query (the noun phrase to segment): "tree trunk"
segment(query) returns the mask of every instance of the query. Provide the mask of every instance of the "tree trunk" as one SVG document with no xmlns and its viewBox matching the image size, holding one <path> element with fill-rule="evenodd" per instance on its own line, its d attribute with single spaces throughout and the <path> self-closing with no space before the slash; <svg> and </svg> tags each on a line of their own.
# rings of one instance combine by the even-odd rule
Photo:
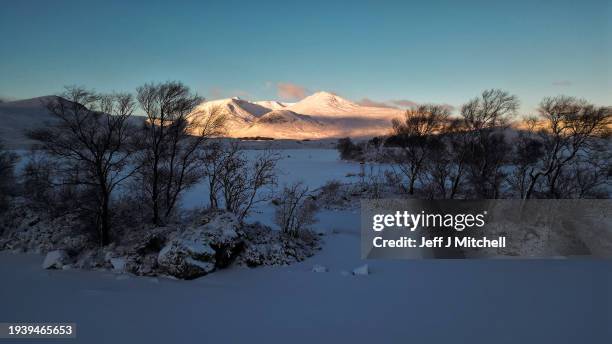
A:
<svg viewBox="0 0 612 344">
<path fill-rule="evenodd" d="M 109 234 L 110 230 L 110 220 L 109 199 L 109 195 L 105 193 L 102 195 L 102 199 L 100 213 L 99 234 L 99 238 L 101 246 L 103 247 L 109 244 L 110 242 Z"/>
<path fill-rule="evenodd" d="M 157 155 L 154 159 L 154 165 L 152 171 L 152 196 L 151 194 L 152 200 L 152 205 L 153 217 L 152 221 L 154 225 L 159 225 L 159 204 L 158 175 L 158 158 Z"/>
</svg>

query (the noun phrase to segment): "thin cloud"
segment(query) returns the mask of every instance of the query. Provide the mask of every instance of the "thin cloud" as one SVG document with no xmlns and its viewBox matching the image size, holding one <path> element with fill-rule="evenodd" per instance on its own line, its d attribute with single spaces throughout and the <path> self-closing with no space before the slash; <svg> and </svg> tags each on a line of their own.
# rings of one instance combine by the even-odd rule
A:
<svg viewBox="0 0 612 344">
<path fill-rule="evenodd" d="M 418 105 L 417 103 L 409 100 L 401 99 L 399 100 L 391 100 L 390 102 L 400 107 L 407 108 L 413 107 Z"/>
<path fill-rule="evenodd" d="M 370 107 L 377 107 L 392 108 L 396 108 L 396 107 L 385 102 L 381 102 L 372 100 L 368 98 L 364 98 L 356 102 L 360 105 Z"/>
<path fill-rule="evenodd" d="M 378 101 L 365 97 L 358 101 L 357 100 L 357 104 L 364 106 L 373 107 L 378 107 L 398 109 L 405 109 L 414 107 L 419 106 L 419 103 L 412 101 L 404 99 L 391 100 L 385 101 Z M 449 104 L 444 103 L 440 104 L 437 104 L 447 109 L 452 113 L 457 107 Z"/>
<path fill-rule="evenodd" d="M 290 83 L 282 83 L 280 81 L 277 85 L 277 93 L 280 98 L 286 100 L 299 100 L 305 98 L 308 92 L 308 90 L 304 87 L 296 84 Z"/>
<path fill-rule="evenodd" d="M 396 108 L 394 109 L 403 108 L 410 108 L 418 105 L 418 103 L 408 100 L 404 99 L 400 99 L 383 101 L 377 101 L 366 97 L 357 102 L 359 104 L 363 106 L 379 107 L 390 108 Z"/>
</svg>

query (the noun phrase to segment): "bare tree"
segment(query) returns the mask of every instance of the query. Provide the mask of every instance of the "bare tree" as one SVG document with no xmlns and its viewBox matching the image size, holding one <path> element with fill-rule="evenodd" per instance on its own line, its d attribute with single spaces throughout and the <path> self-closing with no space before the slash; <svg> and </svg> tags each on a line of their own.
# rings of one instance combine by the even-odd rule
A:
<svg viewBox="0 0 612 344">
<path fill-rule="evenodd" d="M 317 208 L 315 203 L 309 196 L 309 191 L 306 186 L 298 182 L 284 187 L 283 191 L 280 196 L 280 200 L 275 212 L 275 221 L 280 227 L 282 232 L 296 236 L 310 225 L 316 222 L 315 215 Z"/>
<path fill-rule="evenodd" d="M 159 84 L 147 84 L 137 89 L 137 100 L 148 118 L 141 132 L 141 159 L 142 167 L 139 174 L 145 186 L 145 192 L 149 200 L 152 213 L 152 223 L 158 224 L 171 215 L 183 191 L 197 182 L 203 177 L 202 171 L 199 165 L 202 159 L 204 145 L 209 138 L 219 135 L 223 131 L 224 117 L 218 113 L 208 114 L 198 113 L 195 108 L 203 99 L 192 93 L 188 87 L 179 82 L 167 82 Z"/>
<path fill-rule="evenodd" d="M 537 184 L 544 178 L 546 182 L 548 197 L 558 198 L 561 196 L 557 189 L 559 182 L 559 178 L 562 174 L 564 168 L 584 154 L 590 154 L 594 147 L 595 138 L 609 135 L 610 120 L 612 112 L 612 107 L 598 107 L 583 100 L 565 96 L 546 98 L 540 103 L 539 113 L 544 125 L 539 131 L 540 139 L 544 146 L 544 155 L 540 164 L 529 173 L 529 183 L 523 198 L 527 199 L 531 197 Z"/>
<path fill-rule="evenodd" d="M 209 207 L 216 210 L 219 206 L 219 194 L 221 190 L 221 182 L 220 180 L 225 158 L 223 147 L 220 143 L 216 142 L 206 146 L 205 151 L 204 160 L 202 164 L 204 169 L 204 174 L 207 179 L 209 190 Z"/>
<path fill-rule="evenodd" d="M 249 213 L 255 204 L 269 200 L 269 195 L 261 194 L 262 189 L 267 186 L 273 186 L 276 182 L 275 168 L 279 158 L 277 154 L 269 150 L 265 150 L 250 162 L 241 150 L 237 143 L 232 143 L 224 152 L 222 156 L 222 162 L 220 172 L 218 177 L 220 189 L 222 195 L 225 203 L 225 209 L 236 214 L 241 222 Z"/>
<path fill-rule="evenodd" d="M 524 118 L 525 128 L 519 129 L 516 139 L 513 142 L 513 149 L 510 160 L 512 165 L 512 169 L 507 178 L 508 183 L 514 194 L 522 199 L 526 194 L 529 182 L 529 175 L 536 167 L 538 163 L 543 156 L 543 145 L 535 133 L 535 128 L 538 122 L 537 118 L 533 117 Z"/>
<path fill-rule="evenodd" d="M 467 173 L 472 186 L 472 190 L 478 197 L 495 198 L 499 197 L 499 191 L 501 183 L 506 177 L 502 168 L 509 156 L 510 147 L 506 141 L 504 131 L 511 117 L 515 115 L 519 105 L 518 98 L 505 91 L 497 89 L 490 89 L 483 92 L 480 97 L 475 98 L 462 106 L 461 111 L 461 122 L 464 132 L 463 138 L 456 149 L 461 152 L 461 163 Z"/>
<path fill-rule="evenodd" d="M 105 245 L 109 243 L 110 223 L 110 205 L 112 193 L 120 183 L 131 176 L 134 170 L 129 168 L 133 152 L 129 147 L 128 143 L 133 136 L 130 120 L 135 107 L 134 99 L 128 94 L 100 95 L 80 87 L 67 87 L 62 97 L 50 100 L 47 104 L 47 109 L 59 120 L 45 128 L 29 132 L 31 138 L 38 141 L 45 152 L 56 158 L 62 173 L 69 176 L 63 178 L 63 182 L 86 187 L 90 192 L 94 215 L 100 244 Z"/>
<path fill-rule="evenodd" d="M 448 107 L 437 105 L 420 105 L 406 111 L 404 121 L 394 120 L 393 122 L 394 136 L 386 141 L 390 144 L 398 146 L 402 149 L 400 154 L 393 154 L 392 158 L 400 170 L 408 179 L 408 193 L 414 194 L 415 183 L 424 170 L 425 160 L 428 154 L 433 135 L 441 130 L 445 124 L 450 114 Z"/>
<path fill-rule="evenodd" d="M 450 137 L 441 134 L 430 141 L 428 157 L 425 162 L 424 185 L 424 190 L 430 199 L 443 199 L 452 198 L 454 165 L 454 159 L 452 148 L 450 142 Z"/>
<path fill-rule="evenodd" d="M 608 198 L 608 191 L 611 184 L 611 179 L 608 173 L 612 161 L 609 152 L 605 153 L 605 157 L 600 155 L 604 151 L 597 151 L 574 160 L 567 165 L 562 171 L 558 177 L 558 184 L 555 190 L 559 198 Z"/>
</svg>

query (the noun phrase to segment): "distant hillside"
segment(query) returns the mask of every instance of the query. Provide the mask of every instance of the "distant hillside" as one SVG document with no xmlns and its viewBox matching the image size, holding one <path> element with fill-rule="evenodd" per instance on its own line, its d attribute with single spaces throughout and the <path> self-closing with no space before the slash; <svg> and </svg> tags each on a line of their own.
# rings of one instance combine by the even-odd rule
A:
<svg viewBox="0 0 612 344">
<path fill-rule="evenodd" d="M 29 130 L 36 129 L 56 119 L 53 116 L 46 108 L 46 104 L 51 101 L 59 97 L 54 96 L 45 96 L 23 100 L 0 103 L 0 121 L 3 123 L 0 126 L 0 138 L 8 147 L 18 147 L 30 143 L 25 134 Z"/>
</svg>

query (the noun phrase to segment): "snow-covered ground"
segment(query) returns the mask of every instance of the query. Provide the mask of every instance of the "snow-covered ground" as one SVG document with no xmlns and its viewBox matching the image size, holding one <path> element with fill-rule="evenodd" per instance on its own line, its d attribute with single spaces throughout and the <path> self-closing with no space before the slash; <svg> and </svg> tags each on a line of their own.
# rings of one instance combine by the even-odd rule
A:
<svg viewBox="0 0 612 344">
<path fill-rule="evenodd" d="M 193 281 L 138 278 L 93 271 L 50 271 L 40 269 L 41 256 L 0 254 L 0 273 L 3 277 L 0 286 L 0 320 L 5 321 L 64 321 L 78 323 L 78 343 L 204 343 L 215 342 L 238 343 L 453 343 L 606 343 L 610 335 L 610 302 L 611 263 L 590 261 L 370 261 L 371 276 L 344 276 L 340 271 L 360 265 L 357 235 L 341 234 L 328 239 L 325 251 L 309 260 L 291 267 L 224 270 Z M 310 272 L 312 265 L 317 263 L 330 267 L 330 272 Z"/>
<path fill-rule="evenodd" d="M 326 181 L 335 179 L 341 182 L 355 182 L 360 169 L 359 164 L 339 160 L 337 151 L 334 149 L 281 149 L 276 151 L 279 155 L 280 159 L 277 165 L 278 179 L 278 187 L 296 181 L 301 181 L 311 189 L 315 189 L 323 185 Z M 188 208 L 206 206 L 208 201 L 208 188 L 206 183 L 202 183 L 197 186 L 187 191 L 184 196 L 182 203 L 183 207 Z M 246 150 L 246 155 L 251 159 L 262 153 L 261 150 Z M 353 177 L 347 177 L 347 174 L 353 175 Z"/>
<path fill-rule="evenodd" d="M 360 259 L 359 215 L 358 210 L 326 211 L 319 212 L 316 230 L 325 233 L 323 251 L 306 261 L 286 267 L 264 268 L 231 268 L 191 281 L 129 276 L 97 271 L 51 271 L 41 269 L 42 256 L 0 252 L 0 322 L 77 322 L 77 343 L 260 343 L 464 343 L 605 343 L 612 334 L 610 327 L 612 304 L 612 262 L 588 260 L 388 260 L 364 261 Z M 330 179 L 349 181 L 346 175 L 359 173 L 359 165 L 339 161 L 334 150 L 283 150 L 282 154 L 280 184 L 299 179 L 314 189 Z M 202 186 L 188 192 L 182 205 L 186 208 L 205 205 L 207 192 Z M 269 206 L 261 206 L 251 219 L 270 222 L 272 213 Z M 349 272 L 365 264 L 369 264 L 370 276 L 353 276 Z M 312 272 L 314 265 L 326 266 L 328 272 Z"/>
<path fill-rule="evenodd" d="M 278 178 L 276 192 L 285 185 L 298 181 L 303 182 L 311 191 L 320 187 L 328 181 L 333 179 L 345 184 L 358 181 L 360 170 L 359 164 L 340 160 L 337 151 L 333 149 L 282 149 L 276 151 L 281 158 L 277 166 Z M 184 193 L 182 204 L 184 209 L 207 206 L 208 202 L 208 187 L 206 183 L 202 183 Z M 249 221 L 258 221 L 264 224 L 274 227 L 273 218 L 274 208 L 267 203 L 259 203 L 249 217 Z M 245 150 L 248 158 L 254 158 L 261 153 L 261 150 Z M 355 212 L 355 224 L 359 225 L 359 214 Z M 329 225 L 324 222 L 325 232 Z M 326 216 L 324 211 L 318 216 Z M 263 190 L 264 193 L 271 190 Z"/>
</svg>

